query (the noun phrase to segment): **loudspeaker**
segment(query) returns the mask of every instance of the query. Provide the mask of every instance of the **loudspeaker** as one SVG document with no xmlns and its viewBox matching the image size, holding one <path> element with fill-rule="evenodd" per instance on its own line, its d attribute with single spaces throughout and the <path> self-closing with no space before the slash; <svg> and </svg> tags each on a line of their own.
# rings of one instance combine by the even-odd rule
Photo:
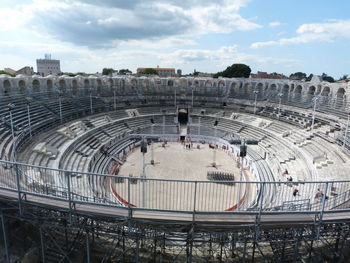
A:
<svg viewBox="0 0 350 263">
<path fill-rule="evenodd" d="M 147 142 L 146 144 L 143 140 L 141 143 L 141 152 L 143 153 L 147 153 Z"/>
<path fill-rule="evenodd" d="M 245 157 L 247 153 L 247 146 L 243 145 L 245 146 L 240 146 L 240 157 Z"/>
</svg>

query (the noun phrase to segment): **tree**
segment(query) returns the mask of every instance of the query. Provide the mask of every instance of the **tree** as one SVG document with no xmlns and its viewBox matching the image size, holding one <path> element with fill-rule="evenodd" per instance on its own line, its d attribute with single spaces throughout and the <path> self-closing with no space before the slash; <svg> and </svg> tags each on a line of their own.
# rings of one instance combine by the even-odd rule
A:
<svg viewBox="0 0 350 263">
<path fill-rule="evenodd" d="M 112 68 L 103 68 L 102 73 L 104 75 L 111 75 L 114 71 L 114 69 Z"/>
<path fill-rule="evenodd" d="M 242 77 L 245 78 L 249 78 L 251 71 L 250 67 L 244 64 L 232 64 L 232 65 L 227 67 L 224 71 L 216 73 L 214 76 L 214 78 L 218 78 L 220 76 L 230 78 L 238 78 Z"/>
<path fill-rule="evenodd" d="M 306 81 L 311 81 L 311 79 L 312 79 L 314 75 L 311 73 L 306 79 Z"/>
<path fill-rule="evenodd" d="M 143 72 L 142 70 L 142 74 L 153 75 L 158 75 L 158 73 L 155 69 L 151 68 L 146 68 Z"/>
<path fill-rule="evenodd" d="M 329 76 L 325 73 L 322 74 L 322 79 L 325 81 L 327 81 L 331 83 L 334 83 L 335 81 L 333 77 Z"/>
<path fill-rule="evenodd" d="M 129 72 L 131 74 L 133 72 L 128 69 L 120 69 L 119 72 L 119 74 L 124 75 L 128 74 Z"/>
<path fill-rule="evenodd" d="M 339 81 L 348 79 L 348 74 L 344 74 L 340 79 L 339 77 Z"/>
<path fill-rule="evenodd" d="M 12 74 L 2 70 L 0 70 L 0 75 L 3 74 L 10 75 L 8 76 L 15 77 L 16 75 L 17 74 Z"/>
<path fill-rule="evenodd" d="M 292 74 L 288 77 L 291 79 L 295 80 L 299 80 L 306 79 L 307 76 L 306 73 L 300 72 L 296 72 Z"/>
</svg>

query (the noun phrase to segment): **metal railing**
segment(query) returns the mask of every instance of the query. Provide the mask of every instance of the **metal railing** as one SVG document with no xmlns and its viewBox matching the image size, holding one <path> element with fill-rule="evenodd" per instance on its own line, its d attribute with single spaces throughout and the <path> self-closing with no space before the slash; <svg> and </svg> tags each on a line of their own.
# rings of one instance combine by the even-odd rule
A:
<svg viewBox="0 0 350 263">
<path fill-rule="evenodd" d="M 296 212 L 324 212 L 339 209 L 348 210 L 346 203 L 350 198 L 350 181 L 288 182 L 290 181 L 280 182 L 223 181 L 202 181 L 141 178 L 77 172 L 49 168 L 4 161 L 0 161 L 0 189 L 16 192 L 18 196 L 27 195 L 37 195 L 43 197 L 90 204 L 107 204 L 112 206 L 162 211 L 197 212 L 204 212 L 215 213 L 228 211 L 239 213 L 257 213 L 262 211 L 275 213 Z M 246 200 L 248 195 L 255 197 L 255 207 L 250 206 Z M 240 199 L 241 205 L 237 206 L 237 191 L 240 186 L 243 190 Z M 274 193 L 267 192 L 263 189 L 275 189 L 279 189 Z M 265 198 L 270 198 L 270 194 L 274 196 L 269 202 L 264 202 Z M 260 189 L 258 195 L 256 189 Z"/>
</svg>

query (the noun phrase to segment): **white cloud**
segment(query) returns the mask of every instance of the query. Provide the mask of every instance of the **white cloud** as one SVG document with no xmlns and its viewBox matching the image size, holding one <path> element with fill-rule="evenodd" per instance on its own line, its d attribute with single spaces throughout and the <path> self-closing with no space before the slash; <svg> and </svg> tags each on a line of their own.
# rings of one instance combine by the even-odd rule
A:
<svg viewBox="0 0 350 263">
<path fill-rule="evenodd" d="M 35 0 L 31 3 L 20 5 L 11 10 L 0 8 L 0 18 L 3 14 L 7 21 L 11 22 L 10 30 L 18 29 L 31 30 L 58 40 L 73 43 L 77 45 L 98 48 L 112 47 L 119 41 L 157 39 L 189 37 L 213 33 L 230 33 L 234 31 L 245 31 L 257 29 L 261 26 L 246 19 L 239 14 L 239 10 L 251 0 L 190 0 L 186 1 L 174 0 L 152 0 L 148 1 L 134 0 L 127 1 L 117 0 L 106 0 L 102 1 L 92 0 Z"/>
<path fill-rule="evenodd" d="M 251 44 L 251 48 L 259 48 L 267 46 L 280 46 L 290 44 L 298 44 L 316 42 L 329 42 L 333 41 L 338 37 L 346 38 L 350 38 L 350 20 L 331 20 L 331 21 L 324 23 L 304 24 L 298 27 L 297 31 L 296 29 L 297 36 L 289 38 L 283 38 L 276 40 L 260 42 L 256 42 Z"/>
<path fill-rule="evenodd" d="M 275 21 L 269 23 L 269 27 L 277 27 L 281 25 L 281 22 Z"/>
</svg>

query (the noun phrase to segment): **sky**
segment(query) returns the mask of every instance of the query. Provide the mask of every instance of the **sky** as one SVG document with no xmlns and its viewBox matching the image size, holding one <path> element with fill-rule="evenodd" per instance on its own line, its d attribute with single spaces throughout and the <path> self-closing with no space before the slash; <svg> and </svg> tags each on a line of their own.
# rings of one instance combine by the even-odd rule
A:
<svg viewBox="0 0 350 263">
<path fill-rule="evenodd" d="M 325 73 L 339 79 L 345 74 L 350 74 L 350 0 L 162 0 L 0 0 L 0 69 L 9 67 L 17 70 L 25 66 L 33 66 L 36 71 L 36 59 L 43 58 L 46 53 L 52 54 L 52 59 L 60 59 L 62 72 L 85 72 L 90 73 L 101 72 L 104 67 L 118 69 L 127 68 L 135 72 L 138 67 L 173 67 L 181 70 L 186 74 L 194 71 L 207 72 L 218 72 L 235 63 L 243 63 L 249 65 L 253 72 L 261 71 L 282 73 L 288 75 L 298 71 L 319 75 Z"/>
</svg>

